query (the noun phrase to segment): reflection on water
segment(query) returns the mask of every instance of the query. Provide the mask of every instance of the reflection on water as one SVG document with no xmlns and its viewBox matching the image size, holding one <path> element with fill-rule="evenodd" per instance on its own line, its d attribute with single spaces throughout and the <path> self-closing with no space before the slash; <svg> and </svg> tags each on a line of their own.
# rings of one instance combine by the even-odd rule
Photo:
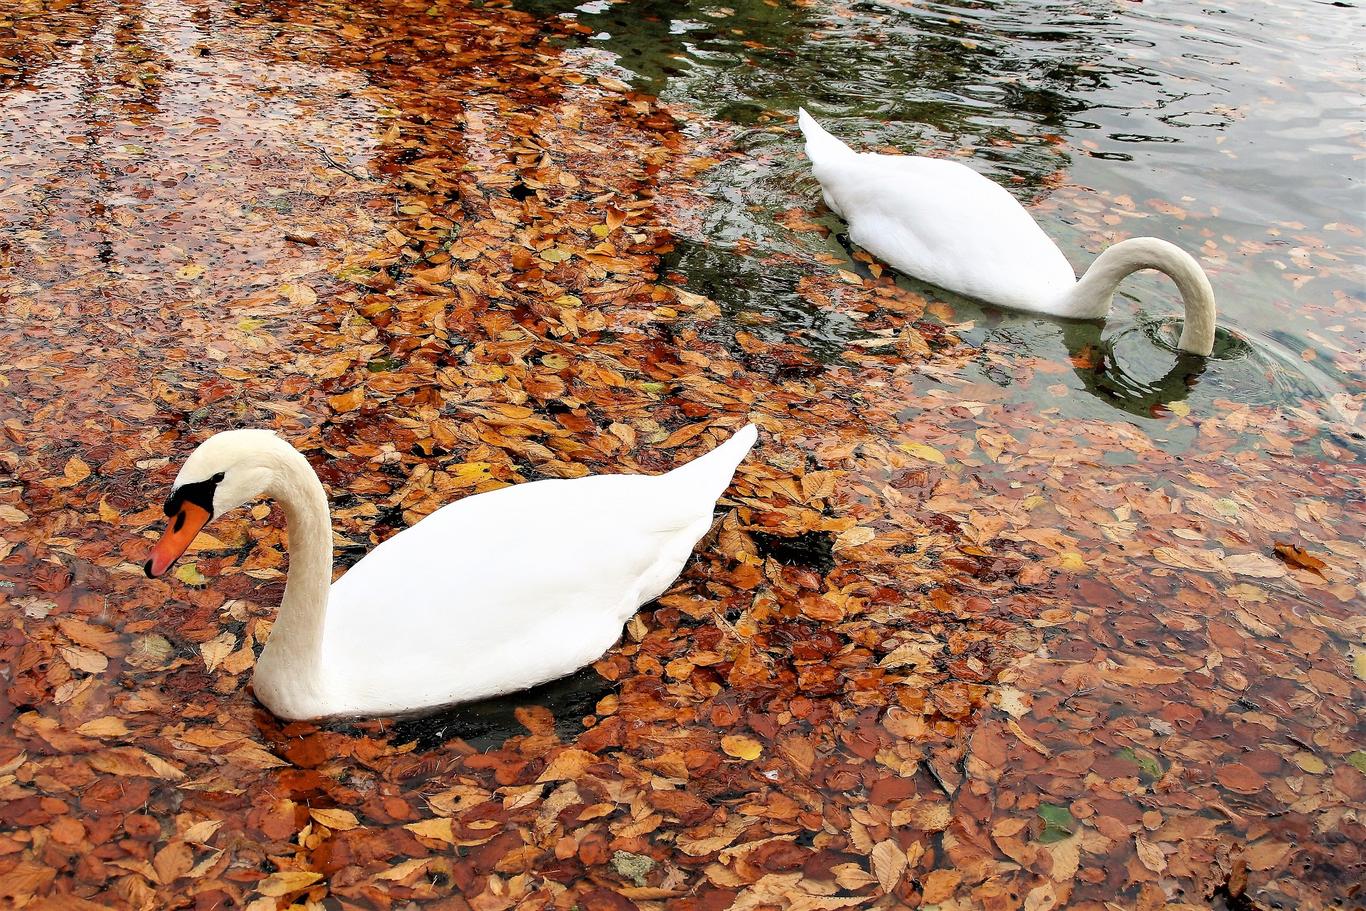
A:
<svg viewBox="0 0 1366 911">
<path fill-rule="evenodd" d="M 1096 342 L 1085 345 L 1073 355 L 1072 362 L 1077 377 L 1091 394 L 1130 414 L 1143 417 L 1154 417 L 1161 411 L 1170 412 L 1170 406 L 1185 402 L 1208 366 L 1209 360 L 1184 352 L 1177 352 L 1169 369 L 1157 377 L 1149 378 L 1143 373 L 1131 372 L 1116 351 L 1116 339 L 1099 337 Z M 1075 333 L 1068 333 L 1070 350 L 1075 343 L 1071 337 Z"/>
<path fill-rule="evenodd" d="M 1103 247 L 1124 236 L 1151 233 L 1191 249 L 1211 273 L 1225 327 L 1251 347 L 1196 370 L 1180 365 L 1164 347 L 1146 342 L 1135 309 L 1179 313 L 1180 301 L 1167 279 L 1150 272 L 1129 278 L 1109 324 L 1103 374 L 1079 369 L 1070 387 L 1140 418 L 1172 400 L 1206 411 L 1218 397 L 1249 403 L 1319 404 L 1343 388 L 1358 392 L 1366 329 L 1359 317 L 1362 301 L 1360 131 L 1350 10 L 1318 5 L 1238 2 L 1225 9 L 1163 4 L 1080 7 L 1073 3 L 935 1 L 906 7 L 866 3 L 797 6 L 760 0 L 568 4 L 568 0 L 522 0 L 525 8 L 577 18 L 594 32 L 587 44 L 610 51 L 641 88 L 724 124 L 740 154 L 702 177 L 714 204 L 669 264 L 693 286 L 771 335 L 786 335 L 828 359 L 860 333 L 856 323 L 812 304 L 799 289 L 813 254 L 833 254 L 858 269 L 832 238 L 786 228 L 781 215 L 802 208 L 838 233 L 844 226 L 822 207 L 790 117 L 803 104 L 857 148 L 958 155 L 1017 192 L 1080 273 Z M 1074 360 L 1086 328 L 1048 320 Z M 954 303 L 960 321 L 981 322 L 983 307 L 929 291 Z M 1073 395 L 1067 414 L 1098 413 Z M 1023 353 L 1042 355 L 1037 336 L 1030 332 Z M 1030 386 L 1023 394 L 1044 402 L 1046 389 Z M 1026 315 L 1004 323 L 1038 325 Z"/>
<path fill-rule="evenodd" d="M 395 745 L 413 743 L 418 751 L 434 749 L 453 739 L 463 740 L 469 747 L 481 751 L 501 746 L 512 732 L 517 732 L 523 727 L 517 718 L 518 711 L 534 706 L 546 708 L 554 720 L 554 732 L 568 742 L 583 731 L 583 719 L 594 714 L 599 700 L 615 690 L 614 685 L 602 677 L 591 666 L 567 677 L 544 684 L 527 691 L 452 707 L 437 714 L 399 720 L 388 729 L 388 740 Z M 344 732 L 357 729 L 352 725 L 338 724 L 328 728 Z"/>
</svg>

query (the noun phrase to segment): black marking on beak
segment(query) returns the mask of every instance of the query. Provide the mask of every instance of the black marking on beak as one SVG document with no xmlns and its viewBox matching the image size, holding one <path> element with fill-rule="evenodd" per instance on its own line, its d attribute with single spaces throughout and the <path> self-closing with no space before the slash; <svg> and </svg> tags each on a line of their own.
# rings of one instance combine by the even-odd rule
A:
<svg viewBox="0 0 1366 911">
<path fill-rule="evenodd" d="M 174 489 L 164 505 L 164 512 L 167 517 L 177 516 L 183 503 L 190 502 L 200 507 L 212 516 L 214 512 L 213 502 L 217 484 L 222 481 L 225 475 L 222 471 L 202 481 L 185 484 Z M 183 524 L 184 518 L 182 513 L 177 519 L 176 532 Z"/>
</svg>

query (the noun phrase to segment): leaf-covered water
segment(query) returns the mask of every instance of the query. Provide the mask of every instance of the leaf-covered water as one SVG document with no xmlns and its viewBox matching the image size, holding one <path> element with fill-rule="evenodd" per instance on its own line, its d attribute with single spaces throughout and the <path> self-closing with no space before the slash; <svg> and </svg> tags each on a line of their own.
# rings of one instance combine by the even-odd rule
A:
<svg viewBox="0 0 1366 911">
<path fill-rule="evenodd" d="M 1348 12 L 1327 3 L 1223 11 L 1168 5 L 915 7 L 591 5 L 568 20 L 470 0 L 90 0 L 21 0 L 0 11 L 0 903 L 23 908 L 402 908 L 712 911 L 766 908 L 1321 908 L 1357 904 L 1366 863 L 1366 757 L 1360 712 L 1366 560 L 1360 432 L 1359 205 L 1342 92 L 1351 90 Z M 215 519 L 173 579 L 145 580 L 141 567 L 179 461 L 211 431 L 246 425 L 273 427 L 307 454 L 331 496 L 338 570 L 444 503 L 507 484 L 609 471 L 659 472 L 705 451 L 748 420 L 762 431 L 688 569 L 592 668 L 538 691 L 417 720 L 281 725 L 252 700 L 250 671 L 274 621 L 288 559 L 283 517 L 267 503 Z M 1123 232 L 1166 233 L 1209 261 L 1230 330 L 1204 364 L 1171 353 L 1171 290 L 1144 276 L 1106 326 L 1000 314 L 911 285 L 844 248 L 808 177 L 790 120 L 800 100 L 857 143 L 956 151 L 1027 198 L 1076 263 Z M 651 95 L 632 90 L 597 46 L 615 48 Z"/>
</svg>

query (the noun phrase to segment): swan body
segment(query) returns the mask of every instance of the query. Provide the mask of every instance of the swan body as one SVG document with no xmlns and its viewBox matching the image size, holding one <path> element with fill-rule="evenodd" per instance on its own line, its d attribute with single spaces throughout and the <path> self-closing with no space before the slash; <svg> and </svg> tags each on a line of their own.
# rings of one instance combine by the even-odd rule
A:
<svg viewBox="0 0 1366 911">
<path fill-rule="evenodd" d="M 1158 269 L 1173 278 L 1185 302 L 1186 318 L 1179 346 L 1181 350 L 1208 357 L 1214 341 L 1215 301 L 1207 276 L 1193 257 L 1171 243 L 1152 237 L 1126 239 L 1103 251 L 1079 281 L 1063 253 L 1007 190 L 958 161 L 856 152 L 825 130 L 802 109 L 799 122 L 813 170 L 828 206 L 847 221 L 850 239 L 901 272 L 961 294 L 1006 307 L 1065 317 L 1093 319 L 1107 316 L 1116 287 L 1125 276 L 1141 269 Z"/>
<path fill-rule="evenodd" d="M 601 475 L 569 480 L 541 480 L 471 496 L 445 506 L 387 540 L 332 583 L 331 529 L 325 491 L 309 463 L 294 447 L 267 430 L 221 432 L 202 443 L 182 466 L 166 508 L 173 521 L 146 565 L 149 577 L 164 573 L 209 519 L 263 495 L 277 499 L 285 511 L 292 564 L 279 614 L 254 671 L 253 686 L 258 699 L 277 716 L 289 720 L 409 714 L 516 691 L 566 675 L 598 659 L 620 636 L 623 623 L 642 605 L 663 593 L 682 569 L 696 543 L 711 527 L 714 506 L 757 437 L 751 424 L 711 452 L 664 475 Z"/>
</svg>

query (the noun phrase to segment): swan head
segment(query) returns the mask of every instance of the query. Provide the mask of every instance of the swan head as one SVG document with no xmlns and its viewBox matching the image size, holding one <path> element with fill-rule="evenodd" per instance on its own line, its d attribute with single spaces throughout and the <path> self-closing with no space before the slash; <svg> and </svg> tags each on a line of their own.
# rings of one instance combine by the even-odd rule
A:
<svg viewBox="0 0 1366 911">
<path fill-rule="evenodd" d="M 164 508 L 169 523 L 145 564 L 144 570 L 149 579 L 163 575 L 187 549 L 201 529 L 213 519 L 269 493 L 275 482 L 280 465 L 279 448 L 293 449 L 268 430 L 246 429 L 217 433 L 196 447 L 180 469 Z"/>
</svg>

